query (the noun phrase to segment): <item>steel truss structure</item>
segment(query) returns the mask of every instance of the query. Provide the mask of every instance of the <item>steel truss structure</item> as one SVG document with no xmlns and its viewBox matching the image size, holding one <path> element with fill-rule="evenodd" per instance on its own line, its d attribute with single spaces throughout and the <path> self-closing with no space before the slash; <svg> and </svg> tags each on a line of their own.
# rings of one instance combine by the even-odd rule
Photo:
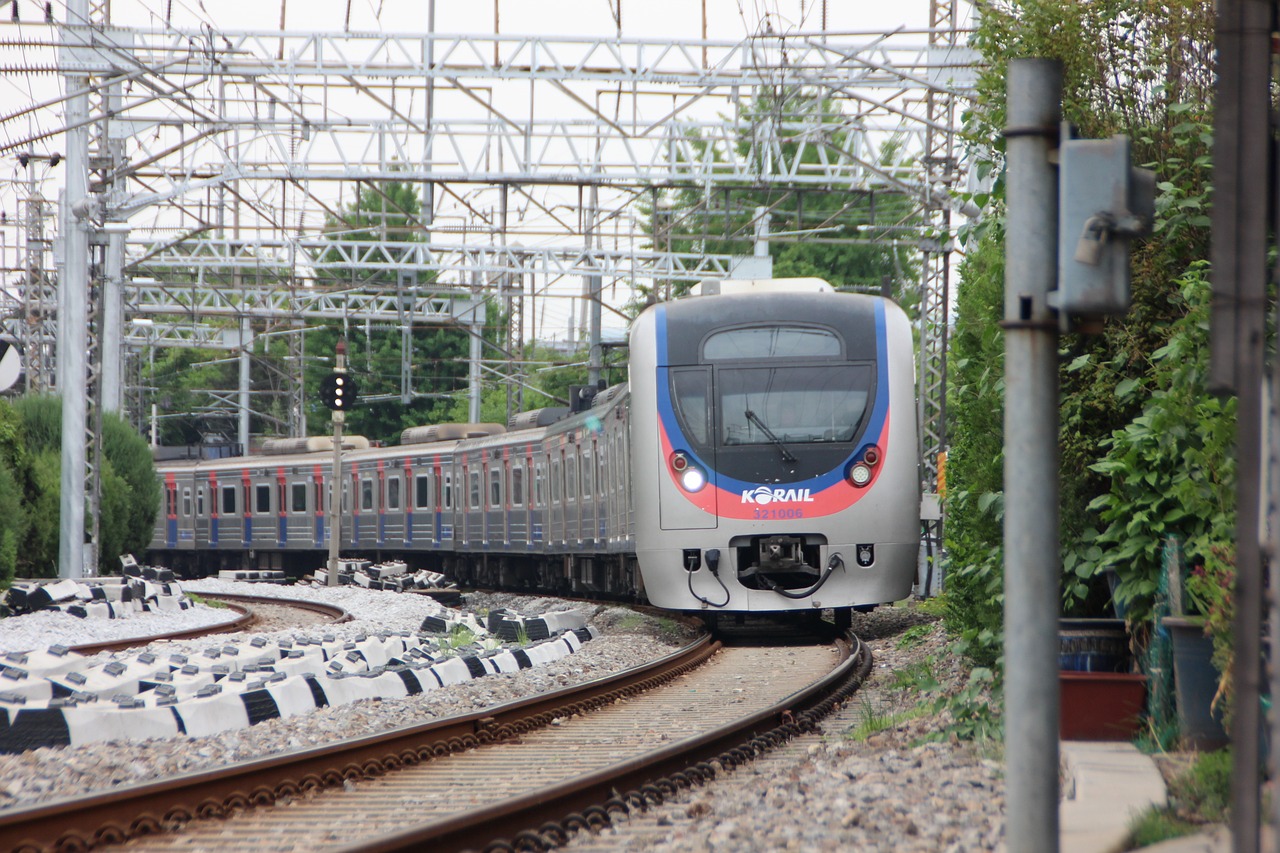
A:
<svg viewBox="0 0 1280 853">
<path fill-rule="evenodd" d="M 174 26 L 112 27 L 105 5 L 69 14 L 66 22 L 0 24 L 0 62 L 11 74 L 49 70 L 63 76 L 63 90 L 0 117 L 0 158 L 32 152 L 34 169 L 80 128 L 90 133 L 89 152 L 77 158 L 71 144 L 61 168 L 86 175 L 78 216 L 99 245 L 89 302 L 103 304 L 102 340 L 121 341 L 123 352 L 85 348 L 111 384 L 130 352 L 157 346 L 207 346 L 240 350 L 244 379 L 251 340 L 319 319 L 408 325 L 478 323 L 484 301 L 496 299 L 518 325 L 504 335 L 507 388 L 520 389 L 520 348 L 540 332 L 536 302 L 592 301 L 592 367 L 598 369 L 601 294 L 641 290 L 662 299 L 673 284 L 731 275 L 734 255 L 699 251 L 705 245 L 750 247 L 773 212 L 755 212 L 761 192 L 773 207 L 804 210 L 804 200 L 839 191 L 851 200 L 836 212 L 791 213 L 776 240 L 868 242 L 910 222 L 904 241 L 920 247 L 922 461 L 930 478 L 945 440 L 945 366 L 952 190 L 965 181 L 967 160 L 957 144 L 957 107 L 972 91 L 977 56 L 966 46 L 958 0 L 931 0 L 929 28 L 860 33 L 760 31 L 740 40 L 552 37 L 532 34 L 451 34 L 434 32 L 434 3 L 421 33 L 260 31 Z M 31 173 L 0 192 L 25 205 L 20 234 L 4 244 L 11 329 L 25 345 L 29 388 L 49 389 L 57 314 L 48 262 L 50 222 L 40 180 Z M 421 209 L 401 211 L 382 189 L 390 181 L 415 187 Z M 700 195 L 701 204 L 664 223 L 661 213 L 675 191 Z M 303 430 L 300 375 L 294 374 L 288 432 Z M 353 217 L 356 201 L 380 194 L 382 210 Z M 247 441 L 249 393 L 239 394 L 242 439 Z M 481 354 L 473 334 L 473 387 L 479 386 Z M 908 200 L 909 213 L 880 204 L 885 197 Z M 108 408 L 131 395 L 127 389 L 105 395 Z M 86 97 L 92 101 L 85 116 L 70 107 Z M 75 231 L 64 209 L 58 233 Z M 401 385 L 413 384 L 407 355 Z"/>
</svg>

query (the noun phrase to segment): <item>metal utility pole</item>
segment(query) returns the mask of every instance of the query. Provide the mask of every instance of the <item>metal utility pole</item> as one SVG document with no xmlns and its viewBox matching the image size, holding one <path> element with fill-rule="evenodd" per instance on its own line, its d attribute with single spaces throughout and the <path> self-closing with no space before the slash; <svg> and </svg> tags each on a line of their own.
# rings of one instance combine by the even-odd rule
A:
<svg viewBox="0 0 1280 853">
<path fill-rule="evenodd" d="M 1050 60 L 1024 59 L 1011 62 L 1008 73 L 1007 180 L 1008 203 L 1004 315 L 1006 388 L 1004 426 L 1005 676 L 1008 849 L 1013 853 L 1054 853 L 1059 847 L 1059 704 L 1057 630 L 1059 611 L 1059 496 L 1057 347 L 1059 327 L 1046 298 L 1056 286 L 1058 243 L 1058 178 L 1049 156 L 1056 145 L 1061 117 L 1061 65 Z"/>
<path fill-rule="evenodd" d="M 1263 674 L 1262 617 L 1266 593 L 1263 585 L 1259 522 L 1263 464 L 1263 394 L 1267 300 L 1268 203 L 1275 200 L 1259 189 L 1271 186 L 1276 176 L 1269 173 L 1273 135 L 1270 89 L 1275 4 L 1249 0 L 1224 0 L 1217 4 L 1216 37 L 1218 61 L 1213 155 L 1215 192 L 1212 225 L 1213 308 L 1211 318 L 1211 391 L 1237 395 L 1236 569 L 1233 627 L 1235 703 L 1230 735 L 1235 755 L 1231 788 L 1231 829 L 1234 852 L 1255 853 L 1259 848 L 1260 801 L 1259 730 L 1261 724 L 1260 697 Z"/>
</svg>

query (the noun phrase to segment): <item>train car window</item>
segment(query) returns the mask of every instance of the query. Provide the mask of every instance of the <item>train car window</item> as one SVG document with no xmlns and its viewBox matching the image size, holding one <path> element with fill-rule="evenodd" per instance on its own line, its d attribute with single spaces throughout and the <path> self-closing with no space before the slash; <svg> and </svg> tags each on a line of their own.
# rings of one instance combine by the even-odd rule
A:
<svg viewBox="0 0 1280 853">
<path fill-rule="evenodd" d="M 188 488 L 184 488 L 182 495 L 182 513 L 184 517 L 189 517 L 191 514 L 192 505 L 191 496 L 191 490 Z"/>
<path fill-rule="evenodd" d="M 502 470 L 494 468 L 489 470 L 489 508 L 496 509 L 502 508 L 501 479 Z"/>
<path fill-rule="evenodd" d="M 675 412 L 682 428 L 690 440 L 701 447 L 707 447 L 710 433 L 709 425 L 711 414 L 708 403 L 710 384 L 709 370 L 703 368 L 672 369 L 670 379 Z"/>
<path fill-rule="evenodd" d="M 562 489 L 561 468 L 559 460 L 552 461 L 551 472 L 551 497 L 553 505 L 561 502 Z"/>
<path fill-rule="evenodd" d="M 400 480 L 399 476 L 388 477 L 386 483 L 386 508 L 389 510 L 398 510 L 400 507 Z"/>
<path fill-rule="evenodd" d="M 834 365 L 818 370 L 811 367 L 784 367 L 720 369 L 717 374 L 717 389 L 719 397 L 719 439 L 725 445 L 756 445 L 783 442 L 787 444 L 852 441 L 857 435 L 873 390 L 874 372 L 870 365 Z"/>
<path fill-rule="evenodd" d="M 315 512 L 322 515 L 325 511 L 324 502 L 324 496 L 325 484 L 320 480 L 314 481 L 315 501 Z"/>
<path fill-rule="evenodd" d="M 524 471 L 523 467 L 517 465 L 512 467 L 510 490 L 511 498 L 513 506 L 523 506 L 524 502 L 524 494 L 525 486 Z"/>
<path fill-rule="evenodd" d="M 584 453 L 581 467 L 582 477 L 582 495 L 584 499 L 589 498 L 595 494 L 594 469 L 592 453 L 588 451 Z"/>
<path fill-rule="evenodd" d="M 534 488 L 534 506 L 541 507 L 545 505 L 544 492 L 544 483 L 546 475 L 546 468 L 544 463 L 539 462 L 535 465 Z"/>
<path fill-rule="evenodd" d="M 361 495 L 360 493 L 360 505 L 362 511 L 369 511 L 373 509 L 374 497 L 373 481 L 370 477 L 360 480 Z"/>
<path fill-rule="evenodd" d="M 237 487 L 233 486 L 222 486 L 222 502 L 221 513 L 224 515 L 234 515 L 237 511 L 237 502 L 236 497 Z"/>
<path fill-rule="evenodd" d="M 453 507 L 452 479 L 451 472 L 443 475 L 443 500 L 442 505 L 445 510 L 451 510 Z"/>
<path fill-rule="evenodd" d="M 271 513 L 271 487 L 268 485 L 257 485 L 255 488 L 255 511 L 260 514 Z"/>
<path fill-rule="evenodd" d="M 430 479 L 428 475 L 417 475 L 415 479 L 415 509 L 426 509 L 430 506 L 431 484 Z"/>
<path fill-rule="evenodd" d="M 710 335 L 703 344 L 703 358 L 708 361 L 742 359 L 758 360 L 769 358 L 839 358 L 842 354 L 841 342 L 838 336 L 830 330 L 808 327 L 768 326 L 725 330 Z"/>
<path fill-rule="evenodd" d="M 196 515 L 203 517 L 205 513 L 204 504 L 205 506 L 205 492 L 204 487 L 198 487 L 196 494 Z"/>
<path fill-rule="evenodd" d="M 293 483 L 290 487 L 290 493 L 291 497 L 290 506 L 291 511 L 297 513 L 305 512 L 307 508 L 306 506 L 307 490 L 305 483 Z"/>
<path fill-rule="evenodd" d="M 471 509 L 480 509 L 481 496 L 480 475 L 478 471 L 474 471 L 469 473 L 470 505 Z"/>
<path fill-rule="evenodd" d="M 570 456 L 566 458 L 565 467 L 565 497 L 567 501 L 575 500 L 577 496 L 578 477 L 577 466 L 577 461 L 575 456 Z"/>
<path fill-rule="evenodd" d="M 340 512 L 345 514 L 349 509 L 349 504 L 350 506 L 348 484 L 344 479 L 341 485 L 341 503 Z"/>
</svg>

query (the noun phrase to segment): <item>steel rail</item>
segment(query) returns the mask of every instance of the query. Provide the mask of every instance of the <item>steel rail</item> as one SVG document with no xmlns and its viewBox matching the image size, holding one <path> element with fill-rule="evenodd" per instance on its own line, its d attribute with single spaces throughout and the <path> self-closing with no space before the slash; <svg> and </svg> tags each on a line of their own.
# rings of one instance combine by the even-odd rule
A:
<svg viewBox="0 0 1280 853">
<path fill-rule="evenodd" d="M 71 651 L 85 655 L 92 655 L 109 651 L 118 651 L 147 645 L 154 642 L 171 640 L 194 639 L 205 636 L 248 630 L 252 626 L 255 616 L 251 609 L 253 604 L 266 604 L 291 607 L 328 616 L 334 624 L 351 621 L 351 615 L 341 607 L 303 600 L 232 594 L 201 595 L 201 599 L 227 601 L 229 608 L 241 614 L 238 618 L 221 624 L 188 630 L 85 644 L 69 647 Z"/>
<path fill-rule="evenodd" d="M 464 715 L 221 768 L 0 813 L 0 849 L 20 852 L 85 850 L 158 832 L 196 818 L 219 817 L 249 806 L 273 804 L 279 797 L 290 797 L 355 780 L 379 776 L 397 768 L 514 737 L 550 723 L 553 719 L 583 713 L 669 681 L 708 660 L 721 646 L 706 635 L 681 650 L 646 665 L 582 684 Z"/>
<path fill-rule="evenodd" d="M 343 848 L 351 853 L 389 853 L 393 851 L 417 851 L 548 849 L 566 840 L 568 829 L 599 828 L 611 822 L 614 814 L 644 808 L 683 787 L 715 776 L 713 761 L 731 768 L 818 725 L 818 721 L 855 691 L 871 671 L 871 651 L 851 636 L 840 643 L 846 657 L 830 674 L 768 708 L 697 737 L 646 753 L 586 776 L 472 811 Z"/>
</svg>

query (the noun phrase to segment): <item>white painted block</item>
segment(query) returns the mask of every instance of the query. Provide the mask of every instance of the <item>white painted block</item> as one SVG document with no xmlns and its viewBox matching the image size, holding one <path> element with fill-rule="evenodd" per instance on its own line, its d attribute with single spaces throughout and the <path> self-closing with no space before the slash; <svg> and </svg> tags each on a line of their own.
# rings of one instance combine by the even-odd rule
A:
<svg viewBox="0 0 1280 853">
<path fill-rule="evenodd" d="M 290 717 L 315 711 L 315 701 L 308 682 L 304 678 L 296 677 L 269 684 L 266 688 L 275 701 L 280 711 L 281 717 Z"/>
<path fill-rule="evenodd" d="M 562 631 L 579 629 L 586 626 L 586 617 L 583 612 L 576 610 L 569 610 L 543 614 L 540 618 L 545 620 L 549 631 L 553 636 Z"/>
<path fill-rule="evenodd" d="M 488 659 L 496 666 L 499 672 L 506 673 L 517 672 L 519 669 L 519 665 L 513 654 L 508 651 L 504 651 Z"/>
<path fill-rule="evenodd" d="M 235 694 L 220 694 L 215 696 L 187 699 L 179 702 L 173 707 L 181 718 L 189 736 L 196 737 L 211 735 L 226 731 L 245 728 L 249 725 L 248 714 L 239 696 Z"/>
<path fill-rule="evenodd" d="M 68 727 L 72 747 L 90 743 L 117 740 L 143 740 L 151 738 L 171 738 L 179 735 L 176 719 L 168 708 L 144 708 L 124 709 L 101 703 L 91 703 L 62 709 Z"/>
<path fill-rule="evenodd" d="M 470 672 L 467 666 L 460 658 L 455 657 L 435 663 L 431 668 L 439 675 L 444 685 L 463 683 L 471 679 Z"/>
</svg>

